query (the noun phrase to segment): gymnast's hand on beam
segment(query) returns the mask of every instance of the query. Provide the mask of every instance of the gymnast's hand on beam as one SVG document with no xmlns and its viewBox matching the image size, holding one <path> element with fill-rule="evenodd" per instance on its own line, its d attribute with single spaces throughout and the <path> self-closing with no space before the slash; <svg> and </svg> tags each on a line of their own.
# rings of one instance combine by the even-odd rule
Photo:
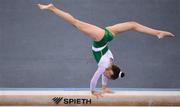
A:
<svg viewBox="0 0 180 107">
<path fill-rule="evenodd" d="M 170 32 L 164 31 L 159 31 L 159 33 L 157 35 L 158 38 L 161 39 L 165 37 L 174 37 L 175 35 Z"/>
<path fill-rule="evenodd" d="M 102 86 L 102 93 L 114 93 L 111 89 L 106 86 Z"/>
<path fill-rule="evenodd" d="M 103 97 L 102 94 L 102 92 L 92 91 L 91 90 L 92 95 L 96 96 L 97 98 L 102 97 Z"/>
</svg>

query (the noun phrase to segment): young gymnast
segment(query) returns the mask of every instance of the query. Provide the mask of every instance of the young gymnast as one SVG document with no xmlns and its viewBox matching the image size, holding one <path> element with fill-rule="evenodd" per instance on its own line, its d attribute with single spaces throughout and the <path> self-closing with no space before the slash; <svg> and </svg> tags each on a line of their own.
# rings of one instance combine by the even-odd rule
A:
<svg viewBox="0 0 180 107">
<path fill-rule="evenodd" d="M 102 96 L 103 93 L 112 93 L 112 92 L 107 86 L 108 79 L 109 80 L 114 80 L 118 78 L 120 75 L 120 77 L 124 77 L 124 73 L 121 71 L 119 67 L 113 64 L 113 56 L 111 52 L 108 47 L 108 42 L 109 42 L 115 38 L 119 33 L 124 32 L 130 30 L 135 30 L 135 31 L 144 33 L 148 34 L 152 36 L 158 37 L 160 39 L 164 37 L 170 37 L 174 36 L 172 33 L 165 31 L 158 30 L 147 27 L 136 22 L 132 21 L 121 23 L 116 24 L 111 26 L 106 27 L 103 29 L 94 25 L 81 21 L 75 18 L 71 15 L 70 14 L 65 12 L 60 9 L 56 8 L 53 4 L 44 5 L 42 4 L 38 4 L 38 7 L 42 10 L 48 10 L 52 12 L 67 22 L 75 27 L 83 33 L 89 37 L 93 40 L 92 48 L 92 52 L 97 63 L 98 63 L 98 67 L 91 80 L 90 85 L 90 89 L 92 94 L 98 97 Z M 95 90 L 97 82 L 101 75 L 102 75 L 102 92 L 99 92 Z"/>
</svg>

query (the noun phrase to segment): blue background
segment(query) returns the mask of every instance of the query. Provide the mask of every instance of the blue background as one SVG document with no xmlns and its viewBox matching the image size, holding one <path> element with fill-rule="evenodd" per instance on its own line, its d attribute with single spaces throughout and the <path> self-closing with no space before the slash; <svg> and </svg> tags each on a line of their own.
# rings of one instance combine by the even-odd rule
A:
<svg viewBox="0 0 180 107">
<path fill-rule="evenodd" d="M 40 3 L 47 3 L 52 2 L 59 8 L 71 14 L 80 20 L 94 24 L 100 27 L 104 27 L 118 23 L 129 21 L 136 21 L 147 26 L 158 29 L 167 30 L 174 33 L 177 37 L 173 38 L 166 38 L 161 40 L 144 34 L 132 31 L 122 33 L 110 43 L 110 48 L 113 53 L 115 59 L 115 63 L 121 67 L 126 73 L 126 77 L 123 79 L 119 79 L 115 81 L 109 81 L 109 87 L 120 88 L 180 88 L 180 38 L 179 36 L 180 32 L 180 0 L 53 0 L 55 1 L 47 0 L 0 0 L 0 87 L 3 88 L 85 88 L 89 87 L 89 83 L 97 67 L 97 65 L 91 54 L 91 45 L 92 41 L 86 36 L 70 25 L 48 11 L 40 11 L 35 4 Z M 98 85 L 100 88 L 100 80 Z"/>
</svg>

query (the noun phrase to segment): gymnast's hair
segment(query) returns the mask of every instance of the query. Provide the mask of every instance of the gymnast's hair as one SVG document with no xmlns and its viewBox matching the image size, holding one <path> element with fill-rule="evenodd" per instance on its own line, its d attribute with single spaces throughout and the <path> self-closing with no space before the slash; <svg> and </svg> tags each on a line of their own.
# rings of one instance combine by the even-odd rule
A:
<svg viewBox="0 0 180 107">
<path fill-rule="evenodd" d="M 119 76 L 119 74 L 121 70 L 118 66 L 114 65 L 112 65 L 112 67 L 113 75 L 111 75 L 111 79 L 114 80 L 116 80 Z"/>
</svg>

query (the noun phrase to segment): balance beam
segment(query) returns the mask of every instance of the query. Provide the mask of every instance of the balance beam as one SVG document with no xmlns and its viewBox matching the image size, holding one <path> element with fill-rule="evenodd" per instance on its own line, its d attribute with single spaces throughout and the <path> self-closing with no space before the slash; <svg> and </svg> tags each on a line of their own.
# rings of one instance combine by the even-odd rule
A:
<svg viewBox="0 0 180 107">
<path fill-rule="evenodd" d="M 136 91 L 130 90 L 119 90 L 112 94 L 104 94 L 104 96 L 99 98 L 92 96 L 90 92 L 82 90 L 83 91 L 77 91 L 51 90 L 0 90 L 0 106 L 57 106 L 55 105 L 62 106 L 112 106 L 180 106 L 180 91 L 170 91 L 162 90 L 164 91 L 148 90 L 144 91 L 140 90 L 141 91 L 135 90 Z"/>
</svg>

